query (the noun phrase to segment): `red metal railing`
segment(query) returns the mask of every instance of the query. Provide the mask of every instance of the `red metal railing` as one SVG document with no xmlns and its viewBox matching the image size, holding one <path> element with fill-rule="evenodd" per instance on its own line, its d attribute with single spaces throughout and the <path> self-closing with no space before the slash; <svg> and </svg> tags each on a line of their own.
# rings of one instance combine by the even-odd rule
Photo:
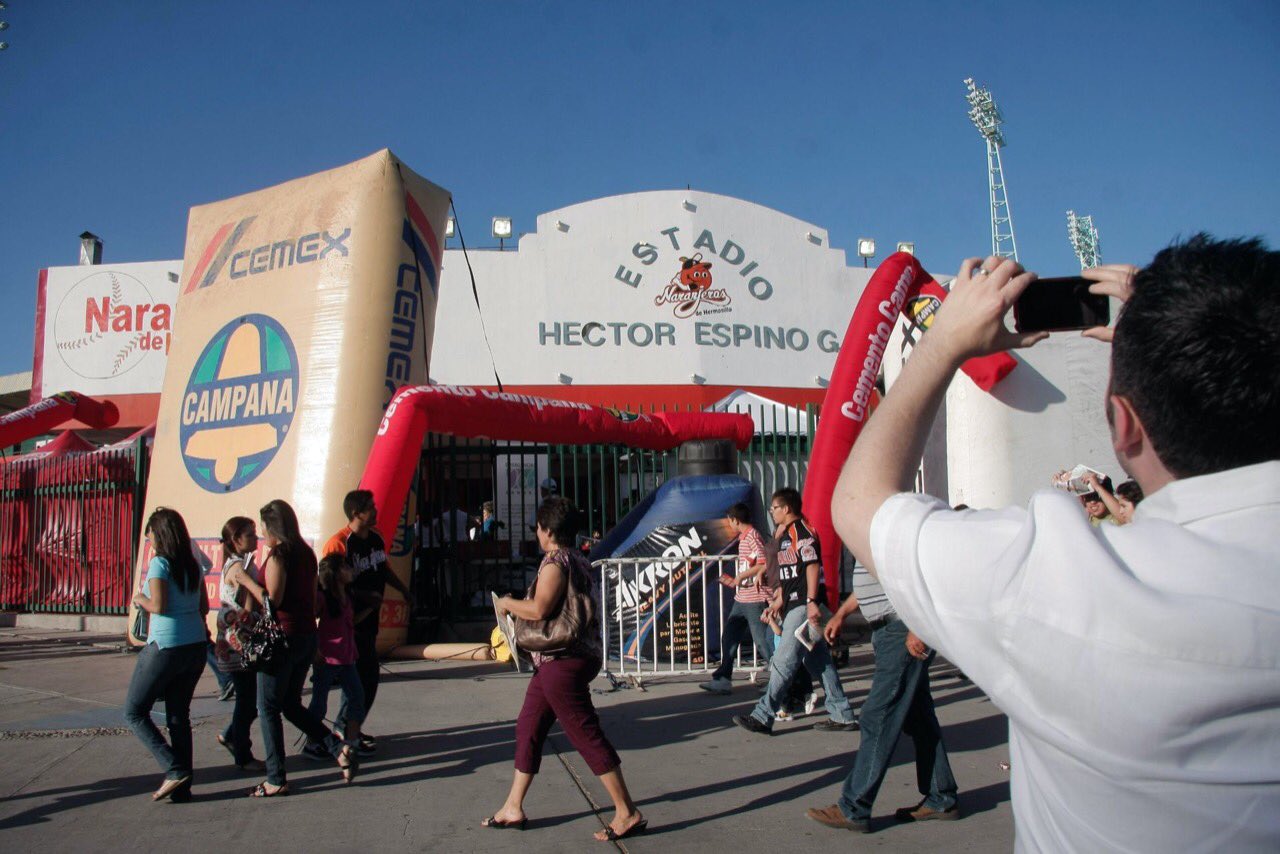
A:
<svg viewBox="0 0 1280 854">
<path fill-rule="evenodd" d="M 149 454 L 144 438 L 129 446 L 36 459 L 19 459 L 0 465 L 0 608 L 85 614 L 126 614 L 129 605 L 131 576 L 139 534 Z"/>
</svg>

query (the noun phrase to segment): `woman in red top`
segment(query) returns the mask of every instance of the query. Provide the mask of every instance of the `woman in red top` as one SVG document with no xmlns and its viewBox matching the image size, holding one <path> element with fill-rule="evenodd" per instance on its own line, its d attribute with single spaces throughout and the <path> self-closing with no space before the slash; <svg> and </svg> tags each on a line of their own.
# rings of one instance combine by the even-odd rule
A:
<svg viewBox="0 0 1280 854">
<path fill-rule="evenodd" d="M 250 793 L 253 797 L 272 797 L 289 793 L 285 769 L 285 745 L 282 717 L 286 718 L 313 741 L 324 745 L 345 771 L 351 764 L 351 753 L 325 726 L 323 721 L 313 715 L 302 705 L 301 694 L 309 666 L 317 650 L 315 614 L 317 560 L 314 551 L 301 537 L 295 512 L 286 501 L 275 499 L 260 510 L 265 542 L 269 550 L 263 569 L 266 592 L 288 642 L 283 660 L 271 668 L 272 673 L 258 672 L 258 707 L 267 767 L 267 779 Z"/>
</svg>

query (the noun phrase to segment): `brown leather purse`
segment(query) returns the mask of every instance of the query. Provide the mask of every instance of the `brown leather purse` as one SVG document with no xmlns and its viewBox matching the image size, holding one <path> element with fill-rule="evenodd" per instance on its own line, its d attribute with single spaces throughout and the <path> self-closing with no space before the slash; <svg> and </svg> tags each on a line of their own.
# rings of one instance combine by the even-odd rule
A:
<svg viewBox="0 0 1280 854">
<path fill-rule="evenodd" d="M 565 549 L 552 554 L 552 558 L 566 573 L 566 584 L 564 594 L 556 611 L 546 619 L 539 621 L 515 619 L 515 643 L 518 648 L 526 652 L 553 653 L 566 651 L 584 639 L 596 617 L 596 603 L 591 590 L 590 578 L 575 567 Z M 527 601 L 534 598 L 537 582 L 536 578 L 526 594 Z"/>
</svg>

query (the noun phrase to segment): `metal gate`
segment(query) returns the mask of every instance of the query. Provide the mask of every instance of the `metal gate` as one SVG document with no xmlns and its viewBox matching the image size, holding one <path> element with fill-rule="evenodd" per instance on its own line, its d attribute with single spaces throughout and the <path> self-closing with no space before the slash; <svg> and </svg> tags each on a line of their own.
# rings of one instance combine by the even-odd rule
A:
<svg viewBox="0 0 1280 854">
<path fill-rule="evenodd" d="M 733 593 L 718 583 L 718 576 L 735 574 L 736 553 L 667 559 L 648 557 L 609 558 L 592 563 L 600 580 L 602 642 L 607 669 L 617 675 L 641 679 L 648 676 L 705 673 L 715 668 L 719 661 L 721 632 L 733 601 Z M 747 637 L 738 649 L 735 665 L 736 670 L 759 670 L 765 658 Z"/>
<path fill-rule="evenodd" d="M 658 452 L 617 445 L 566 445 L 493 441 L 429 434 L 421 455 L 417 483 L 418 537 L 412 585 L 419 604 L 411 631 L 416 638 L 432 640 L 441 624 L 493 619 L 489 592 L 524 592 L 541 561 L 532 525 L 547 481 L 554 481 L 555 491 L 573 501 L 586 517 L 578 545 L 591 545 L 646 496 L 677 473 L 677 451 Z M 738 473 L 755 483 L 765 504 L 773 491 L 786 485 L 802 489 L 811 439 L 817 424 L 816 411 L 767 409 L 741 410 L 751 415 L 758 431 L 749 448 L 738 454 Z M 482 504 L 492 501 L 495 521 L 487 537 L 480 523 Z"/>
<path fill-rule="evenodd" d="M 0 467 L 0 608 L 84 614 L 126 614 L 129 605 L 132 573 L 141 524 L 149 455 L 144 439 L 129 446 L 41 459 L 17 460 Z"/>
</svg>

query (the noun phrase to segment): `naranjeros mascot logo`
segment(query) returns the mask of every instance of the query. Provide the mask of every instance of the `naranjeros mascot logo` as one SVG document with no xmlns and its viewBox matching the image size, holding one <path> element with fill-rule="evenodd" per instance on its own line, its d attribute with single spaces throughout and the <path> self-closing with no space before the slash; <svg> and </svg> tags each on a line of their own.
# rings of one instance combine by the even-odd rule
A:
<svg viewBox="0 0 1280 854">
<path fill-rule="evenodd" d="M 203 350 L 190 377 L 181 403 L 180 451 L 189 474 L 200 487 L 211 492 L 223 493 L 238 490 L 253 481 L 270 463 L 285 440 L 295 412 L 299 377 L 296 353 L 290 337 L 279 322 L 259 313 L 237 318 L 217 332 Z"/>
<path fill-rule="evenodd" d="M 711 261 L 703 260 L 702 253 L 696 253 L 692 258 L 680 257 L 681 268 L 654 301 L 655 305 L 674 304 L 673 314 L 680 319 L 699 314 L 717 313 L 716 309 L 727 311 L 732 299 L 725 289 L 712 287 Z"/>
</svg>

